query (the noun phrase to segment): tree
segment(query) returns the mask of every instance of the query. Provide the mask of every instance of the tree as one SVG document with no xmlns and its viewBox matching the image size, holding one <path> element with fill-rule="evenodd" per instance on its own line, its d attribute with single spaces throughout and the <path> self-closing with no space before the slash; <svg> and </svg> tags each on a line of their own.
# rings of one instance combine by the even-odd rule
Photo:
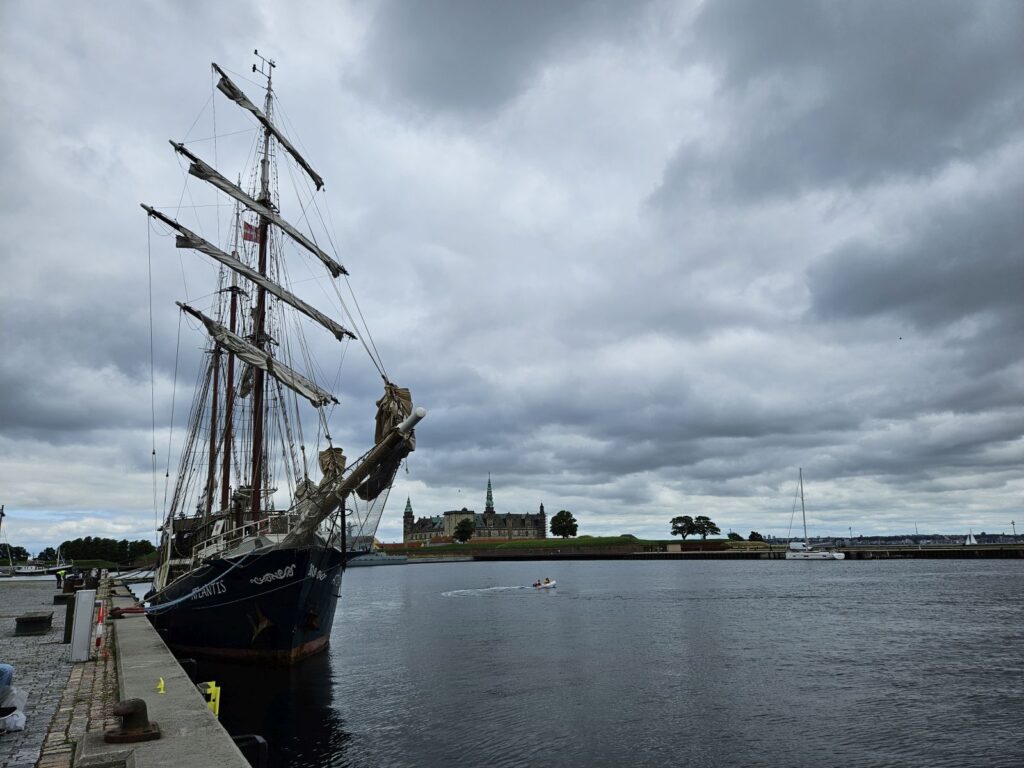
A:
<svg viewBox="0 0 1024 768">
<path fill-rule="evenodd" d="M 47 547 L 38 554 L 38 559 L 46 562 L 55 561 L 57 558 L 57 552 L 51 547 Z"/>
<path fill-rule="evenodd" d="M 126 539 L 118 540 L 86 536 L 88 537 L 63 542 L 60 547 L 63 556 L 69 560 L 88 560 L 95 559 L 121 563 L 129 562 L 156 550 L 149 540 L 138 540 L 131 542 Z"/>
<path fill-rule="evenodd" d="M 456 526 L 454 533 L 455 540 L 461 543 L 465 543 L 471 539 L 475 532 L 475 522 L 473 518 L 463 518 Z"/>
<path fill-rule="evenodd" d="M 695 533 L 701 536 L 702 540 L 706 539 L 708 535 L 715 534 L 720 534 L 721 532 L 718 526 L 706 516 L 701 516 L 695 517 L 694 522 Z"/>
<path fill-rule="evenodd" d="M 140 557 L 153 553 L 155 549 L 154 545 L 148 540 L 138 540 L 128 543 L 127 547 L 129 555 L 129 559 L 133 560 Z"/>
<path fill-rule="evenodd" d="M 681 536 L 684 541 L 688 535 L 693 535 L 697 533 L 694 520 L 690 515 L 673 517 L 670 522 L 672 527 L 671 534 Z"/>
<path fill-rule="evenodd" d="M 550 527 L 552 535 L 566 538 L 577 535 L 578 526 L 577 521 L 569 511 L 565 510 L 561 510 L 551 518 Z"/>
<path fill-rule="evenodd" d="M 748 537 L 748 541 L 764 541 L 764 537 L 759 533 L 755 531 L 751 531 Z"/>
<path fill-rule="evenodd" d="M 742 536 L 737 533 L 733 532 L 728 532 L 727 538 L 732 541 L 743 541 Z"/>
<path fill-rule="evenodd" d="M 18 561 L 24 561 L 29 559 L 29 552 L 24 548 L 20 546 L 5 544 L 0 544 L 0 562 L 6 563 L 11 560 Z"/>
</svg>

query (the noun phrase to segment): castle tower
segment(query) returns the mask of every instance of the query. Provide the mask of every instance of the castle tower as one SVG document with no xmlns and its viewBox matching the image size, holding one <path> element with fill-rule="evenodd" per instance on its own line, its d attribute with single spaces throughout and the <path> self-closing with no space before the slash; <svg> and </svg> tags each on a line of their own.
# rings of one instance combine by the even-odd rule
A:
<svg viewBox="0 0 1024 768">
<path fill-rule="evenodd" d="M 541 503 L 539 507 L 539 528 L 540 538 L 546 538 L 547 528 L 546 515 L 543 503 Z"/>
<path fill-rule="evenodd" d="M 403 516 L 403 542 L 408 542 L 413 526 L 414 521 L 413 512 L 411 505 L 411 501 L 408 496 Z"/>
<path fill-rule="evenodd" d="M 485 508 L 484 513 L 487 514 L 494 514 L 495 512 L 493 502 L 492 487 L 490 474 L 489 472 L 488 479 Z"/>
</svg>

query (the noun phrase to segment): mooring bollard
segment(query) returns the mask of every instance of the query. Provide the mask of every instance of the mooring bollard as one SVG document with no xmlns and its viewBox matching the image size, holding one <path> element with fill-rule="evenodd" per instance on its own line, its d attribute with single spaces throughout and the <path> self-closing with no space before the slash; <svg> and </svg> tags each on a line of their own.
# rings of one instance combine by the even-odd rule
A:
<svg viewBox="0 0 1024 768">
<path fill-rule="evenodd" d="M 120 701 L 113 706 L 113 714 L 121 718 L 121 725 L 117 728 L 104 732 L 104 741 L 108 743 L 132 743 L 159 739 L 161 735 L 160 729 L 157 723 L 149 721 L 146 703 L 143 699 L 134 698 Z"/>
</svg>

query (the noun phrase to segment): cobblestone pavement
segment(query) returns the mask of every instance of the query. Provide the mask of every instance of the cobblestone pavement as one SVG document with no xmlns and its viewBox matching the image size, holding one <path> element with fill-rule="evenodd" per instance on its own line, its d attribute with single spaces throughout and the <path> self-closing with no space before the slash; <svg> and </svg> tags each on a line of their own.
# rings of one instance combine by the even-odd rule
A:
<svg viewBox="0 0 1024 768">
<path fill-rule="evenodd" d="M 70 768 L 75 741 L 88 731 L 101 730 L 116 719 L 109 713 L 117 695 L 116 670 L 112 650 L 103 645 L 89 662 L 72 664 L 70 660 L 70 645 L 63 644 L 65 606 L 51 604 L 56 588 L 55 580 L 32 580 L 0 579 L 0 660 L 15 666 L 14 685 L 27 695 L 25 710 L 26 726 L 24 732 L 0 733 L 0 768 Z M 14 636 L 15 618 L 23 613 L 50 610 L 54 612 L 52 628 L 45 636 Z M 107 589 L 103 584 L 99 597 L 106 597 Z"/>
</svg>

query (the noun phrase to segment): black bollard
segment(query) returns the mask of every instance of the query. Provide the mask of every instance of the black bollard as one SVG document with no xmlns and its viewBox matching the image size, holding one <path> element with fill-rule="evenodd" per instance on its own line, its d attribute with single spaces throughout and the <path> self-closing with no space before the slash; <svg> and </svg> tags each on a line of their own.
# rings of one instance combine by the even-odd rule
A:
<svg viewBox="0 0 1024 768">
<path fill-rule="evenodd" d="M 154 722 L 149 722 L 146 702 L 142 699 L 135 698 L 120 701 L 115 704 L 113 710 L 114 715 L 121 717 L 121 725 L 117 728 L 104 732 L 104 741 L 108 743 L 132 743 L 159 739 L 161 735 L 159 726 Z"/>
</svg>

